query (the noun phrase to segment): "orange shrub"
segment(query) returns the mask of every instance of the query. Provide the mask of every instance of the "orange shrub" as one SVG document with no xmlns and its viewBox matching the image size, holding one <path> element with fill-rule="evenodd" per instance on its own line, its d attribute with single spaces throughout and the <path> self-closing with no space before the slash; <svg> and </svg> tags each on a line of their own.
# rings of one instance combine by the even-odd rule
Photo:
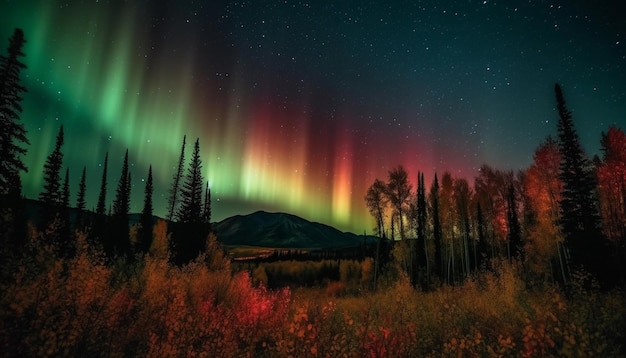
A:
<svg viewBox="0 0 626 358">
<path fill-rule="evenodd" d="M 626 326 L 626 299 L 621 291 L 599 292 L 585 275 L 576 273 L 567 298 L 557 287 L 547 286 L 541 291 L 528 291 L 520 278 L 520 268 L 505 262 L 495 265 L 496 272 L 476 275 L 461 286 L 444 286 L 432 293 L 414 290 L 407 277 L 401 273 L 387 288 L 375 292 L 359 289 L 343 295 L 346 285 L 365 285 L 369 262 L 350 262 L 343 265 L 342 282 L 330 283 L 325 289 L 309 288 L 269 290 L 260 280 L 256 286 L 247 272 L 233 273 L 216 248 L 183 267 L 170 264 L 165 223 L 155 229 L 156 239 L 149 255 L 133 263 L 118 261 L 107 265 L 102 254 L 89 246 L 83 233 L 76 236 L 77 254 L 72 258 L 60 258 L 44 234 L 31 229 L 27 254 L 3 265 L 0 302 L 0 347 L 6 356 L 134 356 L 166 357 L 173 356 L 244 357 L 341 357 L 538 356 L 623 356 Z M 318 268 L 318 263 L 296 265 L 278 263 L 271 268 L 302 273 L 301 267 Z"/>
</svg>

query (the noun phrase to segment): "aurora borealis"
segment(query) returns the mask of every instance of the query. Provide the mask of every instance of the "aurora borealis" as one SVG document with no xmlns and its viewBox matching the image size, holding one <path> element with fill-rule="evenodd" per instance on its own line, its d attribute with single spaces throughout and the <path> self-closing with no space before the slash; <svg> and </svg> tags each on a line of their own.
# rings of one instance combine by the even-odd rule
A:
<svg viewBox="0 0 626 358">
<path fill-rule="evenodd" d="M 502 169 L 524 169 L 530 164 L 535 146 L 557 130 L 553 86 L 560 81 L 587 154 L 598 154 L 600 134 L 614 124 L 623 127 L 626 122 L 626 6 L 618 1 L 499 2 L 495 1 L 388 1 L 384 2 L 310 1 L 227 2 L 223 1 L 68 1 L 0 0 L 0 36 L 4 50 L 14 27 L 23 28 L 27 42 L 23 83 L 27 88 L 22 116 L 31 144 L 25 161 L 30 171 L 23 175 L 24 194 L 34 199 L 41 190 L 43 162 L 52 149 L 58 127 L 64 124 L 66 140 L 63 150 L 71 174 L 72 204 L 83 165 L 87 168 L 88 208 L 95 206 L 104 156 L 109 151 L 108 202 L 112 202 L 124 152 L 128 147 L 133 181 L 131 212 L 142 210 L 143 180 L 152 164 L 155 182 L 155 214 L 164 216 L 167 193 L 185 134 L 190 144 L 199 136 L 204 177 L 211 182 L 214 220 L 258 210 L 283 211 L 358 233 L 373 227 L 362 197 L 375 178 L 385 179 L 389 169 L 401 163 L 415 180 L 418 170 L 425 172 L 427 182 L 443 170 L 472 180 L 483 163 Z"/>
</svg>

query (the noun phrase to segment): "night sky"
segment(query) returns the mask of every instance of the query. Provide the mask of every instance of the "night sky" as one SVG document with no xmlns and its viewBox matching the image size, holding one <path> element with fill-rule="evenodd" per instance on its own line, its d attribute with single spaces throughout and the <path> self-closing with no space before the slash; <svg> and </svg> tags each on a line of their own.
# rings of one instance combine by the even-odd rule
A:
<svg viewBox="0 0 626 358">
<path fill-rule="evenodd" d="M 560 82 L 587 154 L 599 154 L 600 134 L 614 124 L 626 129 L 626 6 L 624 1 L 391 1 L 369 2 L 347 1 L 106 1 L 0 0 L 0 36 L 3 52 L 15 27 L 23 28 L 27 41 L 23 84 L 27 86 L 22 117 L 31 142 L 25 159 L 30 171 L 23 175 L 24 195 L 35 199 L 42 188 L 43 163 L 52 150 L 59 126 L 66 128 L 65 165 L 69 166 L 73 205 L 83 165 L 87 171 L 88 208 L 95 207 L 105 153 L 109 151 L 108 202 L 113 200 L 125 151 L 128 147 L 133 181 L 131 212 L 142 211 L 144 181 L 151 163 L 155 174 L 155 214 L 165 216 L 166 199 L 185 133 L 188 139 L 186 159 L 190 158 L 194 140 L 199 136 L 204 175 L 212 187 L 213 221 L 258 210 L 283 211 L 358 233 L 371 232 L 373 226 L 362 197 L 375 178 L 386 179 L 388 170 L 402 163 L 415 183 L 418 169 L 425 172 L 427 186 L 436 170 L 473 181 L 483 163 L 502 169 L 524 169 L 530 165 L 534 149 L 549 135 L 556 135 L 554 82 Z"/>
</svg>

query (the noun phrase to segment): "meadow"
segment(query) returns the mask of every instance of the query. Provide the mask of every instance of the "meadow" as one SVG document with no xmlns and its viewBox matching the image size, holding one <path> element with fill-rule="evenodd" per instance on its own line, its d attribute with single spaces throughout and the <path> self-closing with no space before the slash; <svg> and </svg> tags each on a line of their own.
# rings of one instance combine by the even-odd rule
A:
<svg viewBox="0 0 626 358">
<path fill-rule="evenodd" d="M 469 277 L 461 284 L 424 292 L 411 286 L 408 278 L 392 264 L 381 276 L 376 290 L 372 288 L 371 261 L 340 261 L 338 278 L 303 287 L 266 288 L 267 273 L 290 268 L 298 274 L 306 264 L 313 270 L 324 262 L 280 262 L 250 270 L 233 268 L 213 236 L 209 241 L 207 252 L 188 264 L 181 266 L 170 264 L 166 223 L 160 221 L 155 228 L 155 240 L 148 254 L 131 260 L 110 261 L 82 234 L 77 235 L 76 254 L 69 258 L 59 255 L 44 233 L 31 229 L 24 253 L 3 263 L 0 305 L 0 344 L 4 356 L 72 356 L 109 357 L 132 356 L 167 357 L 514 357 L 558 356 L 581 357 L 595 356 L 612 357 L 625 356 L 626 300 L 622 290 L 601 291 L 585 273 L 578 273 L 569 287 L 558 287 L 547 283 L 530 286 L 523 278 L 519 263 L 494 262 L 493 269 Z"/>
</svg>

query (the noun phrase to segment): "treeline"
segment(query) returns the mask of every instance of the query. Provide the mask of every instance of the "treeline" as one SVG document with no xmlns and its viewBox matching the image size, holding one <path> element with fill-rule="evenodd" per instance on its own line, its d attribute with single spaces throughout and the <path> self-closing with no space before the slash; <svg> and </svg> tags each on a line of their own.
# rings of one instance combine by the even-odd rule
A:
<svg viewBox="0 0 626 358">
<path fill-rule="evenodd" d="M 153 241 L 153 228 L 157 219 L 153 214 L 153 186 L 152 165 L 149 168 L 144 190 L 144 204 L 138 222 L 130 223 L 130 203 L 132 178 L 128 163 L 128 149 L 126 152 L 112 203 L 107 206 L 108 183 L 108 154 L 105 155 L 98 201 L 95 212 L 85 208 L 86 170 L 83 166 L 76 203 L 72 210 L 70 201 L 69 180 L 70 169 L 66 167 L 62 176 L 64 132 L 62 125 L 57 135 L 55 148 L 47 158 L 44 167 L 44 184 L 38 199 L 38 218 L 35 222 L 40 229 L 44 230 L 52 242 L 65 256 L 72 257 L 75 251 L 74 231 L 78 230 L 86 232 L 91 244 L 95 244 L 102 248 L 109 258 L 122 258 L 131 259 L 135 256 L 148 252 Z M 205 250 L 207 237 L 210 231 L 211 204 L 208 184 L 203 192 L 202 165 L 199 153 L 199 139 L 195 143 L 191 159 L 185 175 L 184 170 L 184 155 L 186 138 L 184 136 L 179 165 L 179 170 L 175 173 L 170 191 L 168 210 L 169 228 L 172 238 L 170 242 L 173 261 L 179 264 L 187 263 Z M 20 205 L 19 200 L 13 205 Z"/>
<path fill-rule="evenodd" d="M 86 209 L 86 167 L 82 168 L 74 210 L 70 201 L 70 168 L 64 165 L 64 128 L 60 125 L 54 148 L 45 161 L 43 172 L 43 187 L 38 198 L 39 204 L 36 223 L 63 256 L 72 257 L 76 250 L 74 232 L 79 231 L 86 232 L 90 243 L 102 248 L 110 259 L 117 257 L 129 259 L 147 252 L 153 242 L 153 229 L 156 219 L 153 214 L 153 187 L 152 166 L 149 167 L 144 189 L 144 205 L 139 221 L 130 226 L 129 219 L 132 179 L 129 163 L 129 153 L 127 149 L 112 203 L 108 201 L 109 186 L 108 153 L 104 156 L 98 200 L 94 212 Z M 20 58 L 25 56 L 22 50 L 25 41 L 22 29 L 16 29 L 10 41 L 6 56 L 0 56 L 0 161 L 0 187 L 3 252 L 10 254 L 20 250 L 25 244 L 27 220 L 33 218 L 33 214 L 26 212 L 21 189 L 20 173 L 29 171 L 22 159 L 29 143 L 24 126 L 20 121 L 22 95 L 27 89 L 19 83 L 21 70 L 27 68 Z M 202 163 L 198 138 L 195 142 L 191 159 L 185 172 L 186 135 L 183 141 L 177 169 L 173 177 L 168 199 L 167 215 L 171 237 L 170 241 L 173 261 L 180 264 L 188 262 L 205 250 L 207 238 L 210 231 L 211 209 L 211 197 L 209 186 L 202 177 Z"/>
<path fill-rule="evenodd" d="M 472 186 L 465 178 L 455 178 L 448 171 L 439 176 L 435 174 L 427 195 L 423 173 L 417 173 L 417 187 L 414 192 L 407 172 L 401 165 L 389 171 L 387 182 L 377 179 L 368 189 L 364 199 L 376 223 L 376 231 L 381 239 L 395 244 L 393 255 L 409 276 L 413 284 L 427 289 L 445 283 L 458 283 L 476 271 L 489 267 L 492 259 L 518 260 L 521 264 L 528 283 L 568 283 L 576 269 L 590 272 L 605 287 L 626 283 L 626 136 L 621 129 L 611 126 L 601 139 L 602 156 L 589 160 L 582 147 L 573 123 L 571 112 L 567 109 L 561 87 L 557 84 L 555 90 L 558 113 L 558 139 L 549 137 L 535 150 L 533 163 L 528 169 L 517 172 L 499 170 L 483 164 Z"/>
</svg>

